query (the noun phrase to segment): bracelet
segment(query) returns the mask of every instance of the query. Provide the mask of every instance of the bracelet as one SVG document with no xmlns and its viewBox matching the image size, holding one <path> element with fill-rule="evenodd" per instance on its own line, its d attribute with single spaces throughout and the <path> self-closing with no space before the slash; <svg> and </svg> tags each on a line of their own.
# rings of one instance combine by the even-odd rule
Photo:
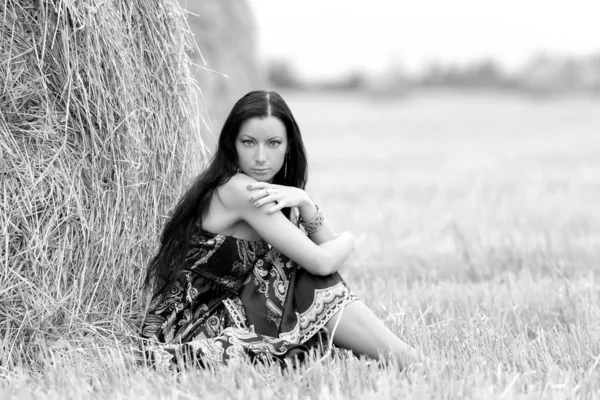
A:
<svg viewBox="0 0 600 400">
<path fill-rule="evenodd" d="M 300 222 L 307 234 L 310 235 L 316 232 L 321 229 L 324 223 L 324 216 L 317 205 L 316 206 L 317 212 L 313 218 L 309 221 L 305 222 L 300 217 Z"/>
</svg>

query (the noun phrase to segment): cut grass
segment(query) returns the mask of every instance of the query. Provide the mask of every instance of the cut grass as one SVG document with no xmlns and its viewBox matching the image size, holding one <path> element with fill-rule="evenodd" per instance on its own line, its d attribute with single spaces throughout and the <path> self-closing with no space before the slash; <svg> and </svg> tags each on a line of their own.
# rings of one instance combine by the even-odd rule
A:
<svg viewBox="0 0 600 400">
<path fill-rule="evenodd" d="M 598 278 L 598 211 L 590 205 L 600 202 L 597 177 L 585 171 L 598 171 L 600 148 L 595 139 L 600 123 L 595 111 L 597 103 L 575 103 L 566 99 L 548 104 L 525 104 L 513 99 L 474 100 L 480 112 L 494 120 L 494 130 L 511 132 L 522 125 L 521 138 L 524 144 L 543 133 L 545 141 L 525 146 L 502 144 L 511 138 L 487 132 L 489 122 L 470 121 L 459 106 L 445 113 L 435 108 L 439 97 L 384 105 L 346 97 L 285 94 L 303 129 L 312 168 L 309 190 L 335 228 L 350 231 L 365 238 L 341 273 L 355 293 L 402 339 L 424 351 L 435 363 L 428 369 L 416 368 L 403 371 L 354 358 L 313 359 L 297 370 L 266 366 L 233 365 L 212 370 L 190 369 L 179 374 L 156 372 L 138 363 L 138 354 L 129 341 L 98 335 L 76 341 L 40 345 L 39 369 L 23 367 L 3 371 L 2 393 L 21 398 L 67 398 L 72 397 L 286 399 L 327 398 L 338 399 L 457 398 L 490 399 L 593 398 L 600 396 L 600 282 Z M 477 162 L 467 163 L 460 147 L 468 141 L 475 157 L 497 166 L 484 168 Z M 438 126 L 424 114 L 437 115 L 447 128 L 434 139 L 426 139 Z M 347 115 L 351 132 L 326 118 L 337 113 Z M 561 133 L 568 131 L 581 146 L 567 146 Z M 370 164 L 373 155 L 395 154 L 384 163 Z M 457 97 L 451 103 L 469 108 L 469 98 Z M 419 135 L 409 131 L 418 119 Z M 334 163 L 329 149 L 339 147 Z M 365 146 L 364 137 L 371 137 L 373 145 Z M 390 128 L 405 135 L 389 136 Z M 484 131 L 491 143 L 478 138 Z M 410 154 L 421 147 L 418 156 Z M 520 110 L 517 117 L 510 110 Z"/>
</svg>

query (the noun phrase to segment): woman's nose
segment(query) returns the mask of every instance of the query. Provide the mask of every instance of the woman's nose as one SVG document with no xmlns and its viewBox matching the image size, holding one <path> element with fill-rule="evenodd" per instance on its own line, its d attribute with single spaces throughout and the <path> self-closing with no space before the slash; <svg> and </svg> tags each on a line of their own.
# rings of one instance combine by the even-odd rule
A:
<svg viewBox="0 0 600 400">
<path fill-rule="evenodd" d="M 255 158 L 257 163 L 264 163 L 266 160 L 266 155 L 265 150 L 263 146 L 258 146 L 257 149 Z"/>
</svg>

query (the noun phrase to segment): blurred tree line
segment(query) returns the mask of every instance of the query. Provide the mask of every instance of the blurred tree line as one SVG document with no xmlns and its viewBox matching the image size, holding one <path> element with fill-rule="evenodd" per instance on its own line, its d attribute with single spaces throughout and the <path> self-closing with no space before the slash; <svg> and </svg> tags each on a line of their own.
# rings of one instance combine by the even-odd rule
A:
<svg viewBox="0 0 600 400">
<path fill-rule="evenodd" d="M 390 65 L 385 72 L 377 74 L 368 74 L 362 71 L 354 71 L 335 81 L 309 82 L 302 81 L 291 63 L 284 60 L 274 61 L 268 64 L 266 72 L 267 80 L 276 87 L 317 90 L 359 90 L 400 94 L 409 91 L 426 88 L 474 89 L 524 92 L 535 95 L 552 95 L 586 93 L 600 94 L 600 52 L 584 57 L 572 57 L 540 54 L 532 58 L 521 68 L 516 71 L 508 72 L 496 61 L 489 59 L 466 65 L 433 64 L 417 75 L 412 75 L 403 71 L 400 65 Z"/>
</svg>

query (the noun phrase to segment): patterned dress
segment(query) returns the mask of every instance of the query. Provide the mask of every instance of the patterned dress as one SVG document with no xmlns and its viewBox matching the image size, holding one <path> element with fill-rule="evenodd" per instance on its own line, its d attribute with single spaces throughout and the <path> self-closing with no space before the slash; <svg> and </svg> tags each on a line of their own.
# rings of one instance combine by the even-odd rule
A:
<svg viewBox="0 0 600 400">
<path fill-rule="evenodd" d="M 284 357 L 289 350 L 312 342 L 332 316 L 356 298 L 337 272 L 328 276 L 315 276 L 263 241 L 250 241 L 212 233 L 199 229 L 195 233 L 183 267 L 171 280 L 164 290 L 154 293 L 142 327 L 142 335 L 147 341 L 147 347 L 157 368 L 168 368 L 191 359 L 200 364 L 225 363 L 233 359 L 268 359 Z"/>
</svg>

